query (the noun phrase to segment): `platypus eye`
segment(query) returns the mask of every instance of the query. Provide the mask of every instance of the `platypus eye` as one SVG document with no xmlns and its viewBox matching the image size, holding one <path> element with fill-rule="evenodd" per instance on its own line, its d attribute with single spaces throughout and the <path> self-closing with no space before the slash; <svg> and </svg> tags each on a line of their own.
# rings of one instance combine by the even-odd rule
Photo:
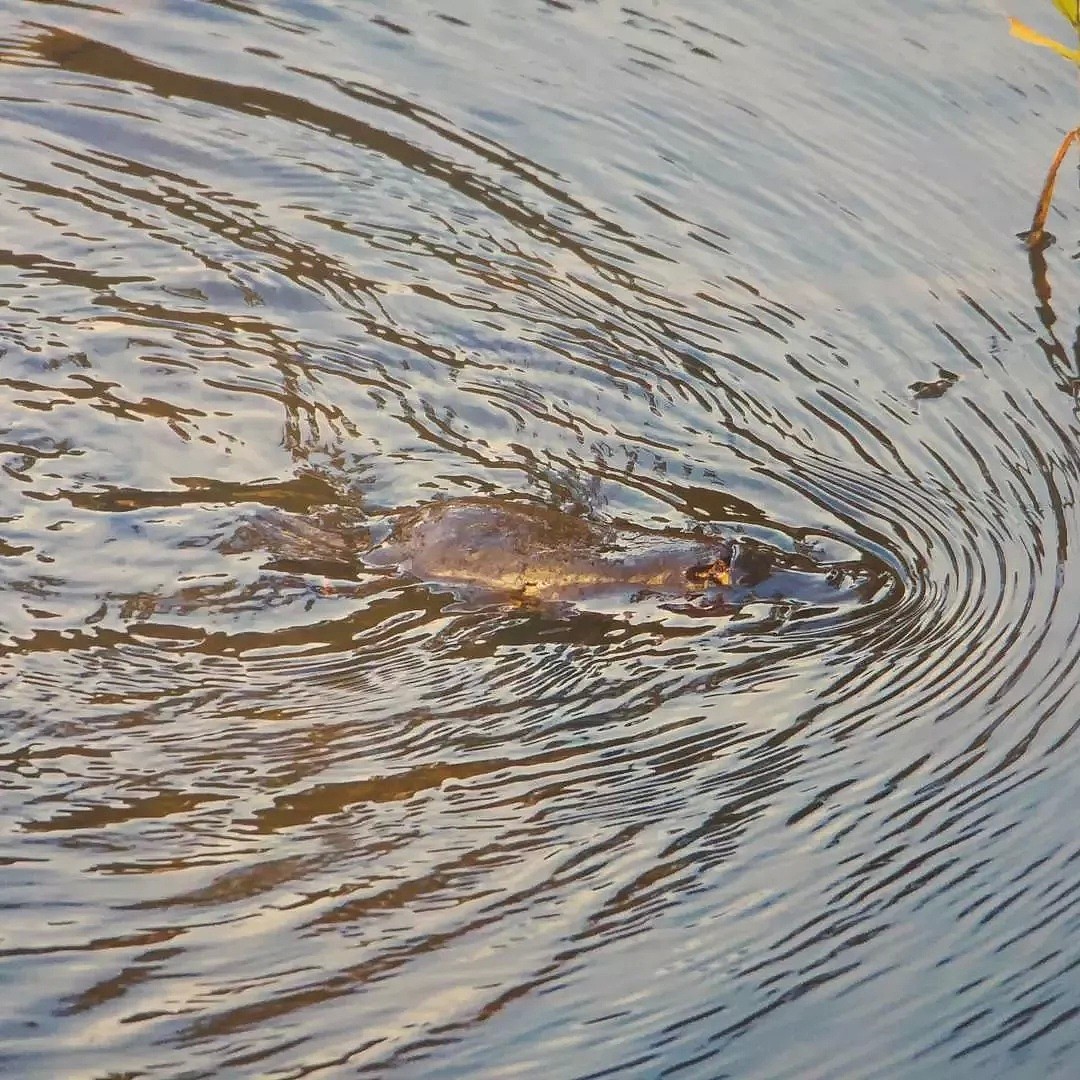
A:
<svg viewBox="0 0 1080 1080">
<path fill-rule="evenodd" d="M 700 586 L 717 585 L 731 585 L 730 566 L 728 560 L 723 556 L 710 562 L 696 565 L 686 570 L 686 577 L 689 583 Z"/>
</svg>

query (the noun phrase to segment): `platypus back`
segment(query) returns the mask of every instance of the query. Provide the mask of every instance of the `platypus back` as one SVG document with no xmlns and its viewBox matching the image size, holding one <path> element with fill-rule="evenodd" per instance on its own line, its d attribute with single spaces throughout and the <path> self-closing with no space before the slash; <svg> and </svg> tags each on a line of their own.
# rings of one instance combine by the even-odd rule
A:
<svg viewBox="0 0 1080 1080">
<path fill-rule="evenodd" d="M 662 534 L 627 526 L 618 528 L 536 503 L 505 499 L 463 499 L 432 503 L 402 516 L 391 540 L 364 557 L 367 566 L 395 566 L 417 579 L 482 588 L 546 600 L 567 600 L 617 587 L 684 595 L 694 587 L 694 572 L 715 564 L 728 549 L 724 543 L 687 535 Z"/>
</svg>

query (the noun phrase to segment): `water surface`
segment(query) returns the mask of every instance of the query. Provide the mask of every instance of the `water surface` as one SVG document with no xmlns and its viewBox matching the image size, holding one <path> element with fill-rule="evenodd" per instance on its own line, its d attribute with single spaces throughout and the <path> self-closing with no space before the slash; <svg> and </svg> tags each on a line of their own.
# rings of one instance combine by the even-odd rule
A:
<svg viewBox="0 0 1080 1080">
<path fill-rule="evenodd" d="M 1069 66 L 1009 39 L 994 5 L 825 1 L 803 10 L 733 0 L 663 4 L 161 0 L 137 4 L 0 3 L 0 452 L 0 676 L 3 680 L 2 1051 L 19 1077 L 584 1076 L 1073 1076 L 1080 1002 L 1074 773 L 1077 767 L 1077 517 L 1076 190 L 1066 174 L 1051 223 L 1059 244 L 1031 260 L 1016 239 L 1077 100 Z M 587 502 L 603 520 L 655 531 L 709 528 L 776 543 L 835 545 L 886 568 L 891 586 L 871 602 L 800 620 L 768 603 L 701 620 L 638 605 L 550 614 L 502 603 L 468 604 L 422 580 L 366 575 L 349 560 L 351 539 L 430 499 L 480 496 Z M 284 565 L 258 521 L 317 518 L 338 541 Z M 1050 31 L 1049 6 L 1022 2 L 1011 12 Z"/>
</svg>

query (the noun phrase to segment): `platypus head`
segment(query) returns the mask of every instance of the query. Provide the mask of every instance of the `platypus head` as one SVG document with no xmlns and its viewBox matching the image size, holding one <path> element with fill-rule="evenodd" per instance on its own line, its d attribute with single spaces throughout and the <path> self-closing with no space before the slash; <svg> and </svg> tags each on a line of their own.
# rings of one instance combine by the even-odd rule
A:
<svg viewBox="0 0 1080 1080">
<path fill-rule="evenodd" d="M 696 589 L 706 589 L 711 586 L 729 586 L 732 582 L 732 562 L 734 551 L 734 544 L 724 541 L 717 548 L 712 559 L 698 563 L 688 568 L 685 574 L 688 585 Z"/>
<path fill-rule="evenodd" d="M 687 584 L 694 589 L 707 589 L 711 586 L 718 586 L 751 589 L 767 581 L 777 568 L 777 559 L 780 553 L 752 540 L 722 541 L 710 554 L 711 558 L 691 566 L 686 572 Z M 801 561 L 793 558 L 788 560 L 794 566 Z M 802 570 L 810 569 L 805 566 L 798 566 Z"/>
</svg>

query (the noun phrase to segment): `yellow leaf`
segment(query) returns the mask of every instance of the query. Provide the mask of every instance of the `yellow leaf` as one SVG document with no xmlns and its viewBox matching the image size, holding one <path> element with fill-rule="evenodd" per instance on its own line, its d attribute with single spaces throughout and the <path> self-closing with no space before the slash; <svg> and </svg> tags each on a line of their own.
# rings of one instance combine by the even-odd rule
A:
<svg viewBox="0 0 1080 1080">
<path fill-rule="evenodd" d="M 1064 15 L 1077 30 L 1080 34 L 1080 0 L 1054 0 L 1055 5 L 1060 12 Z"/>
<path fill-rule="evenodd" d="M 1015 19 L 1010 17 L 1010 33 L 1017 38 L 1032 44 L 1048 48 L 1075 63 L 1080 64 L 1080 49 L 1071 49 L 1059 42 L 1043 35 Z M 1055 4 L 1062 8 L 1063 0 L 1055 0 Z"/>
</svg>

